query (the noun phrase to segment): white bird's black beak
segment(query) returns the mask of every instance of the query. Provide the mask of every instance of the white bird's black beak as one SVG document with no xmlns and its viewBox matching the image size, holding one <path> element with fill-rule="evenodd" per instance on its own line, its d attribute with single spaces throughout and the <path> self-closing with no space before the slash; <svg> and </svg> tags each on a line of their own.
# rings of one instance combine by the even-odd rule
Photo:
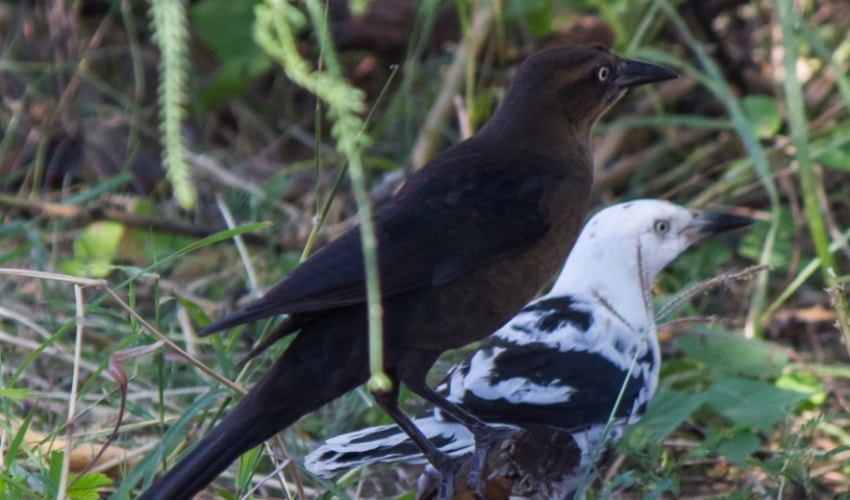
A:
<svg viewBox="0 0 850 500">
<path fill-rule="evenodd" d="M 709 236 L 730 231 L 748 226 L 753 222 L 753 218 L 732 214 L 703 211 L 697 213 L 692 221 L 685 229 L 686 234 L 691 241 L 695 242 Z"/>
</svg>

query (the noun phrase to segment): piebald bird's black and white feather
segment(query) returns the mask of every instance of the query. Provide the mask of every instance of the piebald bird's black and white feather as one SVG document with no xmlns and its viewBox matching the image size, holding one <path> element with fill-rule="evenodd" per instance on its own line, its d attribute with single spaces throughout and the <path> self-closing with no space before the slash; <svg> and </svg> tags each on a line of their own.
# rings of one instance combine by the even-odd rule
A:
<svg viewBox="0 0 850 500">
<path fill-rule="evenodd" d="M 608 444 L 620 438 L 625 425 L 639 421 L 656 389 L 660 365 L 660 354 L 649 291 L 652 280 L 666 265 L 702 237 L 746 225 L 751 221 L 745 217 L 692 211 L 664 201 L 640 200 L 616 205 L 599 212 L 586 225 L 550 292 L 527 305 L 518 315 L 483 342 L 477 351 L 450 371 L 439 391 L 483 420 L 508 425 L 545 424 L 572 431 L 582 453 L 581 464 L 560 487 L 561 494 L 576 487 L 613 412 L 613 424 L 605 438 Z M 342 469 L 378 462 L 424 463 L 424 458 L 398 427 L 389 424 L 331 438 L 304 459 L 308 470 L 327 477 Z M 435 409 L 433 415 L 415 420 L 416 425 L 442 450 L 455 456 L 472 452 L 475 442 L 467 429 Z M 622 390 L 623 395 L 618 406 L 616 401 Z"/>
</svg>

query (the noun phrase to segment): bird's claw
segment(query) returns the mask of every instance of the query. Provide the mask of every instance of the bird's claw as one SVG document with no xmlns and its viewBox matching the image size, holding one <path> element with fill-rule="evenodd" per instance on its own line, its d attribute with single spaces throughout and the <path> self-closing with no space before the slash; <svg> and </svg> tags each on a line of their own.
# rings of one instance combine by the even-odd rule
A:
<svg viewBox="0 0 850 500">
<path fill-rule="evenodd" d="M 441 474 L 441 481 L 439 495 L 439 500 L 450 500 L 452 496 L 453 490 L 453 478 L 449 475 Z"/>
<path fill-rule="evenodd" d="M 476 500 L 487 500 L 483 493 L 485 483 L 482 477 L 485 468 L 488 453 L 494 444 L 501 441 L 515 431 L 506 428 L 494 427 L 488 426 L 478 430 L 475 434 L 475 445 L 470 464 L 469 475 L 467 479 L 467 483 L 472 491 Z"/>
<path fill-rule="evenodd" d="M 448 455 L 446 455 L 435 463 L 432 460 L 431 464 L 439 475 L 440 479 L 440 484 L 438 496 L 439 500 L 451 500 L 453 495 L 454 477 L 456 472 L 459 468 L 461 461 Z"/>
</svg>

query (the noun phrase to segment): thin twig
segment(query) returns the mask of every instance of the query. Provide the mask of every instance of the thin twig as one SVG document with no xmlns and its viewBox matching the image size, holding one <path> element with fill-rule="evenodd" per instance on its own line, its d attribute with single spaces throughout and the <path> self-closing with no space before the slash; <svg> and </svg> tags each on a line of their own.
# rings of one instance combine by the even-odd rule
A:
<svg viewBox="0 0 850 500">
<path fill-rule="evenodd" d="M 246 500 L 250 498 L 252 494 L 256 492 L 261 486 L 274 477 L 280 475 L 284 470 L 288 466 L 293 462 L 288 458 L 275 465 L 274 469 L 268 474 L 258 480 L 239 500 Z"/>
<path fill-rule="evenodd" d="M 85 278 L 55 273 L 28 270 L 5 268 L 0 268 L 0 275 L 27 277 L 69 283 L 85 287 L 93 287 L 104 291 L 141 325 L 151 334 L 173 351 L 194 365 L 203 372 L 232 390 L 244 396 L 247 392 L 244 388 L 214 371 L 190 355 L 147 321 L 132 308 L 110 288 L 105 280 Z"/>
<path fill-rule="evenodd" d="M 748 279 L 762 271 L 769 269 L 769 265 L 754 265 L 739 271 L 731 271 L 722 273 L 716 276 L 697 283 L 682 290 L 660 308 L 657 314 L 658 319 L 665 317 L 684 303 L 688 301 L 695 296 L 721 284 L 731 281 L 741 279 Z"/>
<path fill-rule="evenodd" d="M 243 235 L 235 235 L 233 238 L 236 248 L 245 269 L 252 297 L 259 297 L 259 283 L 255 271 L 248 254 Z M 234 229 L 237 225 L 229 208 L 223 200 L 220 194 L 216 194 L 215 197 L 216 204 L 228 229 Z"/>
<path fill-rule="evenodd" d="M 179 234 L 195 238 L 204 238 L 220 232 L 218 228 L 202 227 L 172 219 L 168 219 L 160 217 L 142 216 L 129 213 L 125 210 L 108 207 L 71 205 L 35 199 L 26 199 L 0 194 L 0 206 L 21 208 L 53 218 L 68 219 L 77 219 L 83 222 L 98 221 L 104 220 L 117 222 L 129 227 L 143 228 L 155 232 L 165 232 Z M 287 250 L 302 246 L 300 242 L 284 238 L 275 240 L 257 233 L 246 233 L 242 235 L 246 244 L 265 247 L 272 243 L 276 250 Z"/>
<path fill-rule="evenodd" d="M 76 333 L 74 347 L 74 362 L 72 366 L 72 379 L 68 405 L 68 412 L 66 424 L 65 446 L 58 489 L 57 500 L 64 500 L 67 492 L 69 470 L 72 452 L 76 410 L 76 401 L 79 385 L 80 360 L 82 356 L 82 347 L 85 324 L 85 308 L 83 294 L 83 287 L 78 284 L 74 285 L 76 321 Z"/>
</svg>

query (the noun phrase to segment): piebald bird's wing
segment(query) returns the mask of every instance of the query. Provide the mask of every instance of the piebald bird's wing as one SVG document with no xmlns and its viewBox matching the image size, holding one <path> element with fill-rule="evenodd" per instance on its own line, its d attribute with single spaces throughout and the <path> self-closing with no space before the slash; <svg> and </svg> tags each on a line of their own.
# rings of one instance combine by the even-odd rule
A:
<svg viewBox="0 0 850 500">
<path fill-rule="evenodd" d="M 583 339 L 600 338 L 592 329 L 603 328 L 603 322 L 594 321 L 595 314 L 568 297 L 547 296 L 532 303 L 494 335 L 484 341 L 478 351 L 450 373 L 444 386 L 450 399 L 484 420 L 514 424 L 544 424 L 570 429 L 580 426 L 606 422 L 625 382 L 629 380 L 615 415 L 627 418 L 644 385 L 640 364 L 651 360 L 639 360 L 631 374 L 619 364 L 608 357 L 601 345 L 581 345 Z"/>
<path fill-rule="evenodd" d="M 464 408 L 486 421 L 495 421 L 519 425 L 530 424 L 545 424 L 568 429 L 606 421 L 623 384 L 627 377 L 626 372 L 598 354 L 585 352 L 559 352 L 547 348 L 539 349 L 529 346 L 506 351 L 494 359 L 496 370 L 489 379 L 479 379 L 466 386 L 467 390 L 459 400 Z M 628 417 L 642 385 L 630 376 L 629 383 L 616 413 L 617 417 Z"/>
</svg>

